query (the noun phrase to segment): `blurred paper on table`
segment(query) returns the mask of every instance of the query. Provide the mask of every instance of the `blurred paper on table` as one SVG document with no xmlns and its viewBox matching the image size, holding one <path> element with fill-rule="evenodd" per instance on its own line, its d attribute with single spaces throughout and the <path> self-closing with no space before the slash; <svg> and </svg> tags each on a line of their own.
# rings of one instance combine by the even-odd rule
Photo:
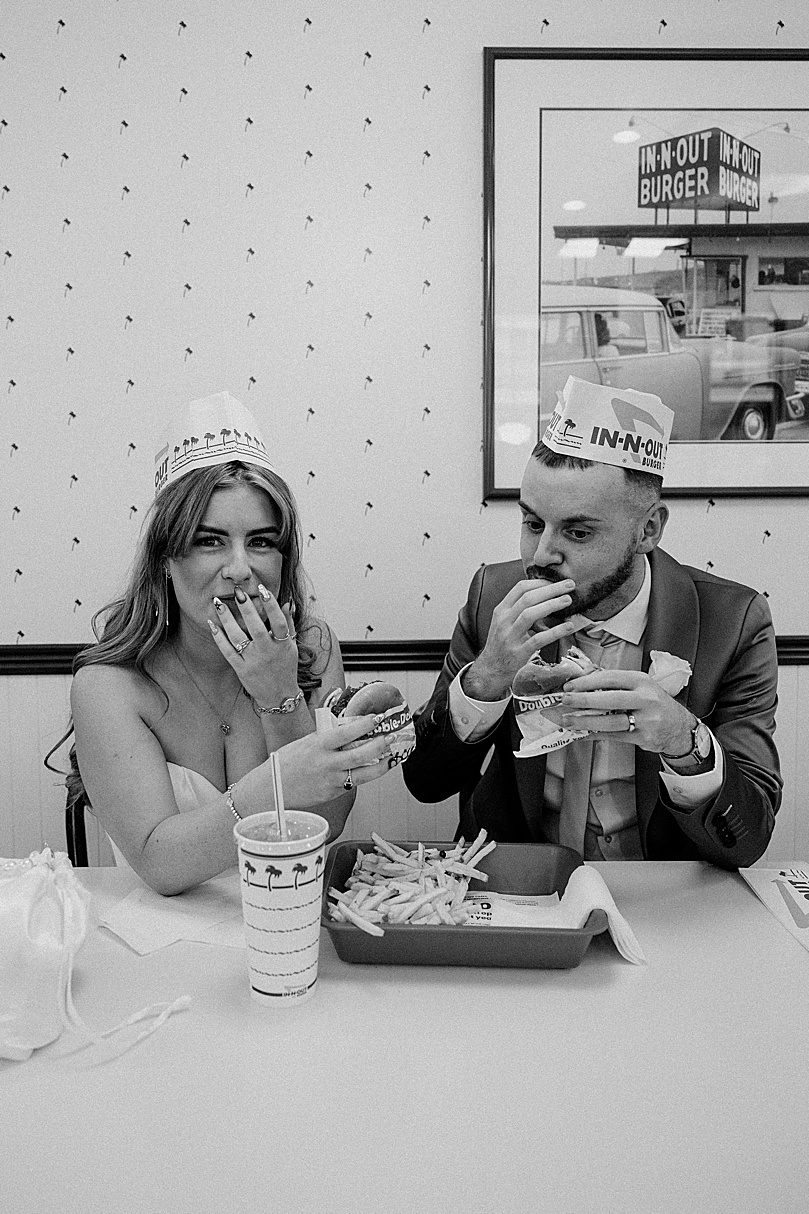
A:
<svg viewBox="0 0 809 1214">
<path fill-rule="evenodd" d="M 780 922 L 805 948 L 809 949 L 809 864 L 804 864 L 776 869 L 751 868 L 740 869 L 739 873 L 762 902 Z"/>
<path fill-rule="evenodd" d="M 145 955 L 180 940 L 230 947 L 244 948 L 242 905 L 237 870 L 232 870 L 193 889 L 172 897 L 165 897 L 144 886 L 133 891 L 100 916 L 99 923 L 115 934 L 140 955 Z"/>
<path fill-rule="evenodd" d="M 583 864 L 573 871 L 561 898 L 556 893 L 544 896 L 505 895 L 487 891 L 467 894 L 463 905 L 473 907 L 472 913 L 466 923 L 475 926 L 485 925 L 515 927 L 578 929 L 583 928 L 592 910 L 600 909 L 606 912 L 610 934 L 620 954 L 627 960 L 635 964 L 645 963 L 645 957 L 630 926 L 618 910 L 606 884 L 601 876 L 595 869 Z"/>
</svg>

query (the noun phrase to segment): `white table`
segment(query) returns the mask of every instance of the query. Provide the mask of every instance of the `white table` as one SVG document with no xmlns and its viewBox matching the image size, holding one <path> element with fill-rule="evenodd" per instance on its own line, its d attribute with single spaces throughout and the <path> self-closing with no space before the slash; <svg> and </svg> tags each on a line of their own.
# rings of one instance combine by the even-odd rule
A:
<svg viewBox="0 0 809 1214">
<path fill-rule="evenodd" d="M 59 1210 L 89 1214 L 271 1211 L 367 1214 L 485 1211 L 489 1214 L 669 1214 L 790 1214 L 805 1211 L 809 1121 L 809 954 L 772 917 L 738 876 L 696 863 L 613 863 L 598 866 L 647 954 L 647 967 L 634 967 L 621 960 L 606 934 L 594 939 L 580 967 L 566 972 L 350 966 L 340 962 L 324 932 L 317 996 L 300 1009 L 264 1009 L 249 999 L 243 952 L 182 943 L 141 959 L 104 931 L 94 933 L 78 957 L 74 981 L 75 1004 L 92 1027 L 102 1030 L 148 1003 L 189 993 L 193 1004 L 135 1049 L 104 1067 L 54 1060 L 49 1048 L 23 1064 L 0 1063 L 0 1207 L 9 1214 Z M 128 892 L 135 878 L 119 870 L 83 870 L 81 879 L 101 897 Z"/>
</svg>

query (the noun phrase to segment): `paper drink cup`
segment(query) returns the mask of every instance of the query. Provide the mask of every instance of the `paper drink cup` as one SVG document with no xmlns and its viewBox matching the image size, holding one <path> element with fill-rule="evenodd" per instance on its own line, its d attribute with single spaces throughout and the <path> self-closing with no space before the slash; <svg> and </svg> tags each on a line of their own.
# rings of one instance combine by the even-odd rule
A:
<svg viewBox="0 0 809 1214">
<path fill-rule="evenodd" d="M 297 1006 L 312 996 L 317 980 L 324 859 L 329 824 L 322 816 L 304 811 L 287 810 L 288 840 L 280 839 L 275 811 L 246 816 L 235 827 L 249 977 L 252 998 L 266 1006 Z"/>
</svg>

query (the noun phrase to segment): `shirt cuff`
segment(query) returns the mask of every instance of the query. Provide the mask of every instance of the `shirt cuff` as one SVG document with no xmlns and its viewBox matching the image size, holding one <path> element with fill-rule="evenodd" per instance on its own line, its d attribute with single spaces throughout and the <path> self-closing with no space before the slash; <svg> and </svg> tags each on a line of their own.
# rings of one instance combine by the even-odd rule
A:
<svg viewBox="0 0 809 1214">
<path fill-rule="evenodd" d="M 510 697 L 493 702 L 472 700 L 465 693 L 461 684 L 461 678 L 472 663 L 468 663 L 459 672 L 450 685 L 448 698 L 451 723 L 458 739 L 465 742 L 476 742 L 491 732 L 505 713 Z"/>
<path fill-rule="evenodd" d="M 724 756 L 721 746 L 711 732 L 714 750 L 714 766 L 710 771 L 692 775 L 684 775 L 672 769 L 661 755 L 662 768 L 659 774 L 666 787 L 671 801 L 675 807 L 686 810 L 690 810 L 711 800 L 719 792 L 724 780 Z"/>
</svg>

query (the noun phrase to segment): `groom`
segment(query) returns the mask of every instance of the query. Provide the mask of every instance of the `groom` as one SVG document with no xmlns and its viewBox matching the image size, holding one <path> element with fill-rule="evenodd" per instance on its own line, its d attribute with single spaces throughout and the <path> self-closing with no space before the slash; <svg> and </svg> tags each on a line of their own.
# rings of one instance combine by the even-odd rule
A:
<svg viewBox="0 0 809 1214">
<path fill-rule="evenodd" d="M 777 666 L 773 628 L 766 600 L 754 590 L 678 563 L 658 547 L 669 513 L 660 496 L 673 412 L 650 394 L 618 390 L 570 379 L 543 437 L 529 459 L 522 482 L 520 560 L 481 567 L 474 576 L 433 695 L 416 716 L 418 746 L 403 768 L 406 785 L 419 800 L 435 802 L 460 793 L 459 835 L 473 838 L 481 827 L 499 841 L 564 842 L 588 859 L 703 859 L 726 868 L 749 866 L 766 851 L 780 801 L 781 781 L 774 742 Z M 565 683 L 561 705 L 564 728 L 588 731 L 588 736 L 544 754 L 518 757 L 522 737 L 509 691 L 515 674 L 537 650 L 550 662 L 573 643 L 600 669 Z M 690 665 L 690 680 L 677 695 L 669 694 L 648 674 L 652 650 L 683 659 Z"/>
</svg>

